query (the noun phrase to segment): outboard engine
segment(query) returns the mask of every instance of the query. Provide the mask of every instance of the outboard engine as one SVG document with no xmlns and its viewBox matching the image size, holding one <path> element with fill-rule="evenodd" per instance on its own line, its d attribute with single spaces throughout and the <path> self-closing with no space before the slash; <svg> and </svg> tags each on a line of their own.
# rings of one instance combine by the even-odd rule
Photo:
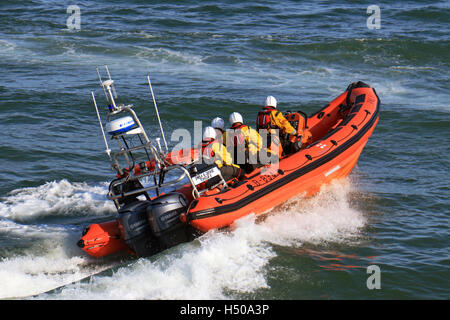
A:
<svg viewBox="0 0 450 320">
<path fill-rule="evenodd" d="M 160 249 L 164 250 L 181 243 L 189 241 L 188 237 L 186 224 L 181 222 L 180 217 L 181 214 L 186 212 L 188 207 L 188 202 L 185 196 L 180 193 L 173 192 L 163 195 L 152 201 L 150 206 L 147 209 L 147 214 L 153 234 L 158 241 Z"/>
<path fill-rule="evenodd" d="M 119 210 L 119 214 L 120 226 L 125 242 L 139 257 L 150 256 L 181 243 L 189 241 L 188 230 L 187 225 L 181 222 L 180 215 L 186 212 L 188 207 L 188 202 L 185 196 L 180 193 L 173 192 L 161 196 L 151 201 L 137 201 L 126 205 Z"/>
<path fill-rule="evenodd" d="M 123 236 L 125 243 L 139 256 L 149 256 L 157 253 L 159 250 L 157 242 L 152 235 L 151 229 L 147 217 L 147 207 L 151 206 L 150 201 L 136 201 L 125 205 L 119 211 L 119 219 L 120 223 L 119 227 Z"/>
</svg>

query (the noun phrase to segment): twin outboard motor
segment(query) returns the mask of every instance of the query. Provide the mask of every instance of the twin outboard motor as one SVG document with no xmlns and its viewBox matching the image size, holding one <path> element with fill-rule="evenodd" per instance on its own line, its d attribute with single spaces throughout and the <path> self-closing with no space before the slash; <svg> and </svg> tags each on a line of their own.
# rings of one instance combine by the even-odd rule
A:
<svg viewBox="0 0 450 320">
<path fill-rule="evenodd" d="M 187 225 L 181 222 L 180 215 L 187 212 L 188 202 L 185 196 L 180 193 L 173 192 L 161 196 L 151 201 L 137 201 L 124 205 L 119 211 L 119 218 L 121 231 L 124 237 L 125 242 L 139 257 L 150 256 L 171 247 L 190 240 Z"/>
</svg>

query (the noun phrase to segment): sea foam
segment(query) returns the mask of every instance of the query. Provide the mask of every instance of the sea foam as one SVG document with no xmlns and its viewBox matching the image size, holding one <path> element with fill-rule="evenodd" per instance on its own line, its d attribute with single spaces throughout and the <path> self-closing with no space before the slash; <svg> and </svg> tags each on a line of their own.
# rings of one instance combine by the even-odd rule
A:
<svg viewBox="0 0 450 320">
<path fill-rule="evenodd" d="M 352 186 L 346 179 L 325 187 L 315 196 L 311 198 L 297 197 L 270 211 L 264 220 L 251 214 L 237 221 L 228 232 L 211 231 L 194 241 L 178 246 L 151 258 L 142 258 L 116 270 L 112 276 L 95 276 L 90 282 L 69 286 L 55 294 L 39 297 L 46 299 L 206 299 L 234 299 L 240 294 L 246 294 L 270 288 L 267 274 L 271 260 L 277 255 L 274 245 L 299 247 L 306 243 L 330 243 L 356 241 L 366 222 L 364 214 L 350 207 L 348 199 Z"/>
<path fill-rule="evenodd" d="M 82 214 L 87 215 L 104 215 L 109 213 L 113 213 L 115 209 L 113 203 L 106 198 L 107 188 L 106 184 L 99 186 L 91 186 L 86 183 L 72 183 L 66 180 L 48 182 L 43 185 L 36 187 L 23 188 L 14 190 L 5 197 L 1 197 L 0 208 L 0 217 L 11 219 L 15 221 L 30 221 L 38 217 L 53 215 L 62 216 L 78 215 Z"/>
</svg>

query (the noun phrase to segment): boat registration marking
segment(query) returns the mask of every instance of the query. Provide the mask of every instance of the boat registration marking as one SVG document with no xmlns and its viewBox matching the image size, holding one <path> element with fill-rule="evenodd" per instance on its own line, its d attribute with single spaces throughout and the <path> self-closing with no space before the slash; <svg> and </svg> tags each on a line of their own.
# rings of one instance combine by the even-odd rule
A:
<svg viewBox="0 0 450 320">
<path fill-rule="evenodd" d="M 332 169 L 324 174 L 326 176 L 330 175 L 331 174 L 341 168 L 340 165 L 338 165 Z"/>
<path fill-rule="evenodd" d="M 218 167 L 214 167 L 193 177 L 192 180 L 195 185 L 197 185 L 210 179 L 220 174 Z"/>
</svg>

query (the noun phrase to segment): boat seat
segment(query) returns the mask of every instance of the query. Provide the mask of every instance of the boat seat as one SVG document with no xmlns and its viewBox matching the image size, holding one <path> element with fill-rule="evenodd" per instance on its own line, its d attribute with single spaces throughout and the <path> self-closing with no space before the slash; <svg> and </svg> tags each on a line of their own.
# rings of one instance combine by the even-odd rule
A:
<svg viewBox="0 0 450 320">
<path fill-rule="evenodd" d="M 286 112 L 285 117 L 290 123 L 297 132 L 302 132 L 303 134 L 302 145 L 303 143 L 303 148 L 311 143 L 312 136 L 307 124 L 308 116 L 302 111 L 298 110 L 297 112 Z"/>
<path fill-rule="evenodd" d="M 285 117 L 290 123 L 293 127 L 295 129 L 299 132 L 302 132 L 309 127 L 307 127 L 307 122 L 308 118 L 306 114 L 306 113 L 303 112 L 299 110 L 296 112 L 286 112 Z"/>
</svg>

